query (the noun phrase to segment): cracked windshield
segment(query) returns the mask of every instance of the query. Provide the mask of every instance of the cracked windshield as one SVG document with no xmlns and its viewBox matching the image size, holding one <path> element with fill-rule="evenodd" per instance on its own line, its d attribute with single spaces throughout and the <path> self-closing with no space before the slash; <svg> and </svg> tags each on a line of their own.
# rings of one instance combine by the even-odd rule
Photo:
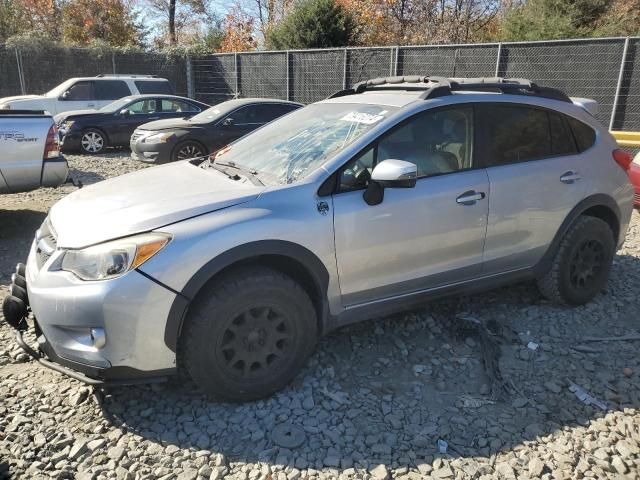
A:
<svg viewBox="0 0 640 480">
<path fill-rule="evenodd" d="M 364 104 L 315 104 L 291 113 L 257 131 L 253 134 L 220 151 L 215 158 L 215 164 L 232 165 L 245 170 L 255 172 L 262 183 L 275 185 L 292 183 L 305 177 L 359 137 L 396 111 L 395 107 Z"/>
</svg>

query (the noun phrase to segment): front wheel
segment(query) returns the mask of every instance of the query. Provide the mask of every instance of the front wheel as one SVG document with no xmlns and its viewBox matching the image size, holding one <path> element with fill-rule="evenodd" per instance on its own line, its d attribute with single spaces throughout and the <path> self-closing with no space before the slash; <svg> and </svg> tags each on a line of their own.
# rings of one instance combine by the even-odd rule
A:
<svg viewBox="0 0 640 480">
<path fill-rule="evenodd" d="M 558 304 L 573 305 L 581 305 L 593 299 L 605 286 L 607 282 L 615 252 L 615 242 L 614 235 L 608 224 L 599 218 L 587 216 L 580 216 L 565 234 L 555 255 L 550 269 L 543 276 L 538 279 L 538 288 L 546 298 Z"/>
<path fill-rule="evenodd" d="M 179 161 L 186 160 L 206 155 L 206 150 L 200 143 L 193 141 L 186 141 L 176 146 L 172 154 L 172 161 Z"/>
<path fill-rule="evenodd" d="M 81 140 L 80 144 L 82 152 L 88 154 L 97 154 L 103 152 L 106 147 L 106 140 L 104 134 L 100 130 L 94 129 L 88 129 L 83 131 L 81 135 Z"/>
<path fill-rule="evenodd" d="M 314 347 L 317 335 L 317 319 L 314 307 L 306 291 L 289 276 L 266 267 L 244 267 L 230 273 L 208 285 L 196 301 L 187 318 L 181 344 L 185 366 L 191 377 L 200 388 L 208 394 L 233 401 L 247 401 L 265 397 L 282 388 L 290 382 L 303 366 Z"/>
</svg>

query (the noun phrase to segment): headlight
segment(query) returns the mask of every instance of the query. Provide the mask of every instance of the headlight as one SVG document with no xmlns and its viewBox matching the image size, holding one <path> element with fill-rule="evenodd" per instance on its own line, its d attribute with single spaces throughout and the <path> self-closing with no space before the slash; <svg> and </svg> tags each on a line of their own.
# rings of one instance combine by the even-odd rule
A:
<svg viewBox="0 0 640 480">
<path fill-rule="evenodd" d="M 144 140 L 145 143 L 166 143 L 171 141 L 177 137 L 174 133 L 166 133 L 159 133 L 148 136 Z"/>
<path fill-rule="evenodd" d="M 79 250 L 69 250 L 65 252 L 60 265 L 60 269 L 74 274 L 82 280 L 101 280 L 112 279 L 140 266 L 167 245 L 172 236 L 161 233 L 147 233 L 117 240 Z"/>
</svg>

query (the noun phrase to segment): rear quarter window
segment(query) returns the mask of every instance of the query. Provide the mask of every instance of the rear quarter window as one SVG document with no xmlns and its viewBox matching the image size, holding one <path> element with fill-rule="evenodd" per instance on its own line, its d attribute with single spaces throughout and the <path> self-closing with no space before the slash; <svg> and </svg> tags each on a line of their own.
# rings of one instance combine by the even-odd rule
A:
<svg viewBox="0 0 640 480">
<path fill-rule="evenodd" d="M 138 80 L 133 82 L 138 90 L 140 94 L 173 94 L 173 90 L 169 82 L 164 80 Z"/>
<path fill-rule="evenodd" d="M 576 154 L 577 150 L 573 135 L 568 125 L 568 119 L 560 114 L 550 111 L 549 114 L 550 127 L 551 131 L 552 155 L 559 156 Z"/>
<path fill-rule="evenodd" d="M 572 117 L 568 117 L 568 122 L 573 133 L 579 152 L 582 152 L 590 148 L 594 145 L 596 136 L 595 130 L 582 122 Z"/>
</svg>

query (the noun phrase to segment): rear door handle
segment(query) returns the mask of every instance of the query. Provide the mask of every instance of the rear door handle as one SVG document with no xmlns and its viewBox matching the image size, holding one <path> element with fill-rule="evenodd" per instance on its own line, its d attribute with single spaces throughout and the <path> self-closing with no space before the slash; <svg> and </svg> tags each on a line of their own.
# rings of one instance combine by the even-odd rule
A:
<svg viewBox="0 0 640 480">
<path fill-rule="evenodd" d="M 478 192 L 471 190 L 463 193 L 456 198 L 456 203 L 464 205 L 472 205 L 476 203 L 476 202 L 485 198 L 485 192 Z"/>
<path fill-rule="evenodd" d="M 576 172 L 572 171 L 568 171 L 561 175 L 560 180 L 563 183 L 568 184 L 572 184 L 581 179 L 580 175 Z"/>
</svg>

